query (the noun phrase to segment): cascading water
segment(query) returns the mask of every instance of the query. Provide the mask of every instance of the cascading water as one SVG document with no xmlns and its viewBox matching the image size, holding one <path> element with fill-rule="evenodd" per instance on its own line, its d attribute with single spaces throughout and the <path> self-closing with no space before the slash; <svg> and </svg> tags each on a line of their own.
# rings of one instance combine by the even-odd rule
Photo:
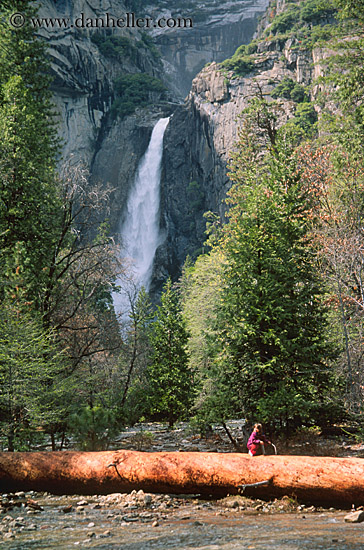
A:
<svg viewBox="0 0 364 550">
<path fill-rule="evenodd" d="M 148 291 L 151 278 L 154 258 L 157 247 L 161 244 L 161 237 L 159 227 L 160 181 L 160 175 L 163 150 L 163 140 L 164 134 L 170 118 L 163 118 L 158 121 L 153 130 L 147 151 L 140 161 L 133 186 L 128 199 L 125 218 L 120 230 L 121 241 L 123 246 L 123 256 L 130 259 L 134 276 L 134 281 L 138 288 L 144 286 Z M 113 296 L 116 313 L 125 313 L 127 306 L 125 302 L 125 297 L 121 293 Z"/>
</svg>

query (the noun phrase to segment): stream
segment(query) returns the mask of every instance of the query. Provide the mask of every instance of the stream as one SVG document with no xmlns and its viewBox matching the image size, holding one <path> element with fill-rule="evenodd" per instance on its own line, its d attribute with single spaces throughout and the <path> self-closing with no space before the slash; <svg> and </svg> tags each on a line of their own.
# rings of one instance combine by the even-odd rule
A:
<svg viewBox="0 0 364 550">
<path fill-rule="evenodd" d="M 1 496 L 2 512 L 0 519 L 0 548 L 10 550 L 90 548 L 106 550 L 191 549 L 211 550 L 220 549 L 264 549 L 307 550 L 318 549 L 359 550 L 364 548 L 364 524 L 344 522 L 349 511 L 318 508 L 300 505 L 291 499 L 285 498 L 268 503 L 237 496 L 210 501 L 202 500 L 195 496 L 154 495 L 134 491 L 130 494 L 115 494 L 104 496 L 59 496 L 32 492 Z"/>
</svg>

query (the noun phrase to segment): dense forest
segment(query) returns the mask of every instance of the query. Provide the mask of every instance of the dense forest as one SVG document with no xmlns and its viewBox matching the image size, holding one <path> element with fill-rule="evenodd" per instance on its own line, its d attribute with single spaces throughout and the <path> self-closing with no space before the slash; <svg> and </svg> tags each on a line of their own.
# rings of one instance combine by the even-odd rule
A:
<svg viewBox="0 0 364 550">
<path fill-rule="evenodd" d="M 204 433 L 211 424 L 236 417 L 262 421 L 270 431 L 287 433 L 338 423 L 363 423 L 364 355 L 364 252 L 363 248 L 364 181 L 364 77 L 363 0 L 291 0 L 279 11 L 272 0 L 257 38 L 220 65 L 221 72 L 251 73 L 259 42 L 294 39 L 300 50 L 320 49 L 320 75 L 309 89 L 288 78 L 276 83 L 269 98 L 259 88 L 238 121 L 240 134 L 228 168 L 231 185 L 225 204 L 226 219 L 206 212 L 206 241 L 203 254 L 195 260 L 187 259 L 179 280 L 166 282 L 159 306 L 153 306 L 145 290 L 136 288 L 107 226 L 110 190 L 90 183 L 87 173 L 78 167 L 59 169 L 59 144 L 51 91 L 46 47 L 29 25 L 14 30 L 8 23 L 9 14 L 18 10 L 28 19 L 36 13 L 31 1 L 1 2 L 0 71 L 0 449 L 25 451 L 46 440 L 56 449 L 71 435 L 80 449 L 103 449 L 123 426 L 143 420 L 165 420 L 171 428 L 177 420 L 188 419 L 193 430 Z M 124 280 L 130 307 L 121 327 L 114 312 L 112 294 L 118 291 L 116 280 Z M 123 117 L 133 108 L 135 77 L 118 82 L 123 94 Z M 292 111 L 283 113 L 281 97 L 291 100 Z M 138 82 L 141 100 L 145 100 L 142 81 Z M 160 86 L 158 81 L 148 81 L 147 86 Z"/>
</svg>

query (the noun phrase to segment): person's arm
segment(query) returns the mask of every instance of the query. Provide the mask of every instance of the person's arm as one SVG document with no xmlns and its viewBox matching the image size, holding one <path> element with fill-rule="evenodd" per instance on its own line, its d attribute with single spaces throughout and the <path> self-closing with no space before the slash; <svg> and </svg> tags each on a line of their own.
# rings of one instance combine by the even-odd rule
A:
<svg viewBox="0 0 364 550">
<path fill-rule="evenodd" d="M 249 442 L 250 440 L 250 444 L 259 445 L 261 442 L 260 435 L 259 438 L 257 432 L 253 432 L 250 437 Z"/>
</svg>

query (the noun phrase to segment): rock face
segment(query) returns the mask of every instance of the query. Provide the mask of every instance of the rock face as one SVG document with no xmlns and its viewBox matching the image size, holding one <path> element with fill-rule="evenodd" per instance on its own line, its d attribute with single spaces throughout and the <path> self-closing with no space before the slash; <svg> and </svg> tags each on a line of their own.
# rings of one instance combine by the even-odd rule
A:
<svg viewBox="0 0 364 550">
<path fill-rule="evenodd" d="M 106 14 L 115 19 L 135 10 L 138 3 L 133 0 L 44 0 L 40 5 L 39 18 L 64 18 L 68 24 L 52 26 L 44 24 L 36 32 L 47 41 L 53 79 L 52 89 L 60 123 L 60 136 L 63 143 L 60 163 L 81 164 L 90 172 L 91 179 L 115 188 L 110 222 L 113 233 L 117 233 L 129 191 L 134 179 L 137 166 L 148 145 L 153 126 L 159 118 L 175 113 L 166 143 L 167 151 L 164 167 L 164 185 L 161 223 L 167 234 L 166 246 L 159 248 L 156 259 L 155 279 L 151 289 L 157 292 L 168 274 L 176 275 L 187 253 L 196 251 L 203 241 L 204 221 L 202 214 L 207 207 L 217 209 L 226 189 L 224 142 L 232 140 L 223 134 L 232 121 L 220 128 L 222 116 L 234 116 L 219 109 L 231 105 L 233 91 L 214 64 L 202 72 L 193 85 L 193 91 L 186 106 L 181 105 L 181 99 L 189 90 L 192 79 L 206 62 L 222 60 L 231 55 L 240 44 L 249 42 L 256 28 L 258 15 L 263 13 L 269 0 L 232 0 L 228 3 L 218 0 L 206 3 L 193 0 L 184 5 L 176 1 L 155 0 L 142 8 L 141 17 L 166 18 L 192 17 L 193 28 L 154 28 L 150 30 L 161 56 L 139 28 L 120 28 L 108 29 L 86 25 L 87 21 L 105 18 Z M 163 96 L 155 94 L 152 105 L 137 109 L 133 115 L 122 118 L 112 118 L 110 110 L 115 97 L 114 84 L 116 77 L 135 73 L 147 73 L 162 80 L 169 90 Z M 120 38 L 131 47 L 118 55 L 101 47 L 98 38 L 105 40 L 111 36 Z M 84 29 L 74 23 L 81 18 Z"/>
<path fill-rule="evenodd" d="M 177 26 L 169 29 L 153 29 L 153 34 L 162 54 L 165 70 L 169 75 L 175 88 L 185 97 L 189 92 L 192 80 L 205 64 L 213 61 L 220 62 L 233 54 L 239 45 L 248 43 L 252 38 L 257 26 L 258 18 L 265 10 L 268 4 L 268 0 L 232 0 L 228 2 L 222 2 L 218 0 L 203 2 L 196 0 L 185 3 L 174 1 L 157 2 L 153 5 L 146 6 L 145 11 L 155 19 L 162 16 L 166 18 L 172 17 L 178 21 Z M 192 20 L 192 29 L 188 20 Z"/>
<path fill-rule="evenodd" d="M 240 78 L 227 69 L 222 69 L 218 62 L 230 56 L 238 46 L 250 40 L 257 25 L 257 17 L 267 6 L 269 0 L 214 0 L 208 3 L 192 0 L 184 5 L 177 1 L 157 0 L 143 7 L 141 17 L 178 21 L 182 18 L 192 18 L 194 28 L 151 28 L 150 32 L 161 53 L 157 53 L 155 47 L 139 28 L 117 28 L 111 29 L 66 27 L 54 29 L 44 26 L 38 31 L 48 42 L 52 65 L 54 99 L 59 115 L 64 159 L 71 164 L 82 163 L 90 172 L 92 180 L 115 188 L 110 220 L 112 230 L 116 235 L 138 164 L 147 147 L 153 127 L 159 118 L 173 114 L 165 135 L 165 147 L 162 171 L 161 206 L 161 228 L 166 238 L 157 251 L 151 291 L 156 296 L 167 276 L 177 277 L 187 255 L 194 257 L 203 248 L 205 225 L 204 211 L 213 211 L 223 219 L 225 210 L 223 200 L 229 187 L 227 164 L 237 138 L 240 124 L 239 116 L 250 98 L 259 92 L 268 97 L 283 78 L 288 77 L 300 84 L 307 85 L 320 73 L 320 59 L 326 55 L 322 50 L 304 51 L 296 38 L 266 38 L 257 41 L 251 72 Z M 151 106 L 136 109 L 134 114 L 121 118 L 112 118 L 110 109 L 115 97 L 114 84 L 116 77 L 133 73 L 145 73 L 163 80 L 169 90 L 164 94 L 154 93 Z M 67 17 L 71 23 L 78 17 L 89 18 L 120 17 L 139 4 L 133 0 L 77 0 L 73 2 L 44 0 L 41 5 L 40 17 Z M 107 40 L 111 36 L 124 40 L 127 46 L 121 55 L 103 48 L 98 39 Z M 279 102 L 282 121 L 294 115 L 294 101 L 283 99 Z M 189 89 L 191 79 L 206 62 L 211 62 L 193 78 L 191 90 L 184 104 L 178 99 Z M 259 22 L 260 32 L 269 25 L 269 9 Z M 276 8 L 278 12 L 285 8 L 285 0 L 279 0 Z"/>
<path fill-rule="evenodd" d="M 165 150 L 162 189 L 162 223 L 168 235 L 162 249 L 158 252 L 165 260 L 165 265 L 173 266 L 172 274 L 178 274 L 188 253 L 193 257 L 200 251 L 205 239 L 205 225 L 204 212 L 213 211 L 223 219 L 225 210 L 223 200 L 230 186 L 227 174 L 229 157 L 237 140 L 241 124 L 239 116 L 248 103 L 249 98 L 261 93 L 268 98 L 278 83 L 287 77 L 304 86 L 310 84 L 320 73 L 320 60 L 326 55 L 320 48 L 312 51 L 299 49 L 297 40 L 263 40 L 258 43 L 252 71 L 244 77 L 238 77 L 230 71 L 223 70 L 218 64 L 212 63 L 206 67 L 194 78 L 191 91 L 184 105 L 179 107 L 173 115 L 165 136 Z M 288 99 L 278 99 L 279 115 L 282 123 L 294 115 L 296 104 Z M 156 281 L 163 276 L 160 269 L 156 274 Z"/>
<path fill-rule="evenodd" d="M 44 24 L 38 33 L 47 41 L 53 79 L 52 88 L 55 106 L 59 115 L 62 158 L 59 162 L 74 165 L 81 165 L 89 171 L 93 181 L 111 185 L 115 189 L 114 204 L 110 220 L 113 230 L 117 231 L 118 221 L 135 173 L 136 167 L 147 146 L 152 129 L 159 117 L 171 112 L 168 94 L 165 101 L 160 101 L 160 94 L 155 94 L 153 108 L 138 109 L 134 115 L 122 118 L 113 118 L 109 112 L 115 96 L 113 83 L 118 76 L 131 73 L 147 73 L 162 80 L 164 76 L 162 62 L 142 40 L 141 32 L 137 29 L 114 28 L 112 36 L 124 39 L 131 49 L 123 55 L 117 55 L 113 52 L 103 50 L 95 39 L 96 35 L 106 40 L 112 34 L 104 29 L 80 28 L 72 24 L 77 20 L 89 21 L 108 16 L 116 19 L 126 13 L 127 9 L 123 0 L 83 0 L 54 2 L 47 0 L 42 2 L 39 17 L 48 18 L 52 17 L 67 18 L 69 22 L 66 28 L 47 28 Z"/>
<path fill-rule="evenodd" d="M 92 180 L 111 185 L 115 190 L 110 222 L 113 232 L 117 232 L 125 203 L 140 159 L 147 147 L 153 126 L 160 117 L 171 114 L 182 96 L 189 90 L 192 78 L 206 61 L 225 59 L 242 43 L 250 41 L 257 24 L 257 16 L 264 11 L 269 0 L 235 0 L 228 3 L 216 0 L 207 4 L 194 0 L 188 3 L 188 10 L 176 2 L 157 0 L 142 8 L 141 17 L 149 16 L 156 20 L 162 17 L 193 17 L 193 29 L 183 28 L 151 29 L 161 53 L 159 57 L 154 45 L 143 39 L 143 30 L 135 27 L 108 29 L 86 25 L 87 21 L 108 17 L 116 19 L 132 11 L 137 4 L 131 0 L 91 0 L 59 1 L 45 0 L 40 5 L 39 18 L 66 18 L 68 24 L 54 27 L 43 25 L 37 31 L 48 43 L 53 80 L 52 89 L 60 123 L 60 136 L 63 143 L 61 163 L 81 164 L 90 171 Z M 133 73 L 146 73 L 161 79 L 169 89 L 162 100 L 158 93 L 153 99 L 153 105 L 136 111 L 132 116 L 113 119 L 109 112 L 115 96 L 114 83 L 118 76 Z M 127 41 L 133 52 L 114 55 L 101 47 L 95 37 L 106 39 L 112 35 Z M 160 278 L 177 270 L 184 253 L 178 252 L 178 262 L 160 250 Z M 211 87 L 211 100 L 224 101 L 228 99 L 227 87 L 222 82 L 217 71 L 215 82 Z M 194 221 L 185 220 L 183 232 L 186 236 L 180 246 L 186 248 L 188 239 L 187 224 L 194 235 Z M 203 206 L 203 198 L 191 191 L 195 210 L 199 212 Z M 203 222 L 196 222 L 199 226 L 198 235 L 202 232 Z M 81 18 L 84 29 L 74 23 Z M 178 197 L 170 197 L 171 203 L 178 202 Z M 176 120 L 183 112 L 178 106 Z M 179 152 L 172 164 L 178 162 Z"/>
</svg>

